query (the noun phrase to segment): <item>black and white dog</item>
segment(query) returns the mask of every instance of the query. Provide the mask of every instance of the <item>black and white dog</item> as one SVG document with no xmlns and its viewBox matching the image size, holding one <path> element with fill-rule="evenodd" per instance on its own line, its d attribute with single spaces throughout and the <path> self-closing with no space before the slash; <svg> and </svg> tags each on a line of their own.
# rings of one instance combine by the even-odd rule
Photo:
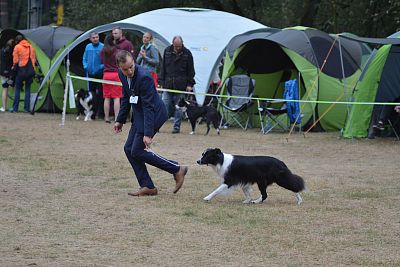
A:
<svg viewBox="0 0 400 267">
<path fill-rule="evenodd" d="M 186 112 L 188 118 L 191 124 L 192 130 L 191 134 L 195 133 L 196 124 L 199 118 L 203 118 L 205 121 L 207 126 L 207 130 L 205 135 L 209 135 L 210 127 L 211 122 L 217 131 L 218 136 L 220 134 L 219 123 L 219 115 L 217 109 L 212 106 L 197 106 L 197 104 L 193 104 L 183 98 L 181 98 L 176 106 L 177 109 L 181 109 L 183 113 Z"/>
<path fill-rule="evenodd" d="M 244 203 L 262 203 L 267 197 L 267 187 L 272 184 L 275 183 L 282 187 L 292 191 L 296 193 L 297 205 L 303 201 L 299 192 L 305 190 L 305 182 L 300 176 L 293 174 L 283 162 L 273 157 L 265 156 L 246 156 L 234 155 L 223 153 L 218 148 L 212 149 L 209 148 L 204 151 L 201 157 L 197 162 L 200 165 L 210 165 L 217 173 L 221 180 L 221 185 L 210 194 L 203 199 L 209 201 L 216 196 L 225 192 L 233 186 L 241 186 L 245 197 Z M 250 195 L 251 187 L 256 182 L 262 195 L 257 200 L 252 200 Z"/>
<path fill-rule="evenodd" d="M 80 120 L 80 115 L 84 115 L 85 116 L 84 121 L 90 121 L 93 114 L 92 107 L 92 103 L 93 97 L 91 93 L 92 92 L 88 92 L 81 88 L 82 89 L 79 89 L 75 95 L 75 100 L 77 108 L 77 115 L 76 120 Z"/>
</svg>

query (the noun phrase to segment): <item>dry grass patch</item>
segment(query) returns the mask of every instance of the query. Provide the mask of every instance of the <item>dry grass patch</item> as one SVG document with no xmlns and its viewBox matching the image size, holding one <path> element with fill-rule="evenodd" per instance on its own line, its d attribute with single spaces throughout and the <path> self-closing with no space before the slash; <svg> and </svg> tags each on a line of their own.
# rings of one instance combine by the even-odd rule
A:
<svg viewBox="0 0 400 267">
<path fill-rule="evenodd" d="M 398 251 L 400 222 L 399 143 L 392 138 L 369 140 L 342 140 L 337 133 L 311 133 L 305 138 L 299 134 L 293 134 L 287 143 L 286 134 L 276 133 L 261 135 L 256 128 L 246 132 L 236 129 L 223 130 L 220 137 L 211 131 L 210 136 L 189 135 L 189 125 L 185 122 L 180 135 L 171 135 L 172 124 L 167 124 L 156 137 L 153 149 L 163 155 L 189 165 L 190 169 L 182 191 L 175 195 L 171 193 L 174 186 L 172 176 L 153 167 L 149 168 L 160 194 L 155 197 L 131 198 L 126 193 L 137 188 L 137 183 L 122 150 L 128 128 L 120 135 L 114 135 L 109 124 L 99 121 L 88 122 L 76 121 L 68 115 L 65 127 L 59 128 L 60 115 L 42 114 L 34 115 L 1 113 L 0 118 L 0 256 L 0 266 L 40 265 L 83 266 L 281 266 L 342 266 L 400 266 L 400 257 Z M 218 147 L 229 153 L 249 155 L 271 155 L 284 160 L 292 171 L 304 177 L 309 191 L 303 194 L 304 202 L 297 207 L 293 193 L 276 186 L 269 187 L 267 203 L 259 205 L 246 205 L 241 203 L 243 196 L 239 189 L 226 196 L 214 199 L 211 203 L 204 203 L 201 199 L 218 186 L 218 180 L 211 168 L 194 164 L 206 147 Z M 253 197 L 258 196 L 258 189 L 254 186 Z"/>
</svg>

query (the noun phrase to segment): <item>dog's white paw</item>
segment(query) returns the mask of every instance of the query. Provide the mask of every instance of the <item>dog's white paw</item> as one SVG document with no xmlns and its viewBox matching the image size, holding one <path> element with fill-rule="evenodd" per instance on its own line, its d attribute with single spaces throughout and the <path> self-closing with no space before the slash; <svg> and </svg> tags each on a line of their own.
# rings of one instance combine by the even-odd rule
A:
<svg viewBox="0 0 400 267">
<path fill-rule="evenodd" d="M 76 120 L 80 120 L 80 117 L 78 116 L 77 115 Z"/>
<path fill-rule="evenodd" d="M 206 202 L 210 202 L 211 200 L 211 198 L 210 197 L 206 197 L 202 199 Z"/>
<path fill-rule="evenodd" d="M 246 199 L 242 201 L 243 204 L 247 204 L 252 203 L 252 199 Z"/>
<path fill-rule="evenodd" d="M 188 134 L 193 135 L 196 133 L 193 131 L 192 131 Z"/>
<path fill-rule="evenodd" d="M 262 199 L 261 195 L 258 199 L 250 201 L 252 202 L 250 203 L 257 204 L 262 203 Z"/>
<path fill-rule="evenodd" d="M 300 205 L 303 201 L 303 200 L 300 194 L 298 193 L 296 193 L 297 206 L 298 205 Z"/>
</svg>

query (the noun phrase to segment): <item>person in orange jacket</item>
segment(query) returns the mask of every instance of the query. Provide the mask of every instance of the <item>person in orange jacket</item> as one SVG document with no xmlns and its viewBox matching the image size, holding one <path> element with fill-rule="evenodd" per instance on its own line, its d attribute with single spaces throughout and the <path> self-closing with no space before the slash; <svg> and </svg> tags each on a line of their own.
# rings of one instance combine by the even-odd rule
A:
<svg viewBox="0 0 400 267">
<path fill-rule="evenodd" d="M 33 67 L 35 67 L 36 60 L 34 48 L 30 45 L 28 41 L 23 39 L 22 35 L 17 35 L 15 39 L 17 45 L 15 47 L 13 51 L 13 69 L 16 70 L 15 86 L 15 90 L 13 106 L 10 112 L 18 112 L 19 101 L 20 97 L 20 93 L 22 86 L 23 82 L 25 82 L 25 89 L 24 108 L 24 112 L 30 112 L 30 88 L 34 77 L 22 77 L 19 73 L 19 68 L 26 66 L 28 64 L 28 60 L 30 57 Z"/>
</svg>

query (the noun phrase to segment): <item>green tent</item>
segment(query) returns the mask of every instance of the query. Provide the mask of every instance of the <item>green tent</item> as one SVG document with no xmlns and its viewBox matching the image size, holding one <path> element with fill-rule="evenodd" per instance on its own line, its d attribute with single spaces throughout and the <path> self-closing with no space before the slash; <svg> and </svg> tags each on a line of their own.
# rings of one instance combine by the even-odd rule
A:
<svg viewBox="0 0 400 267">
<path fill-rule="evenodd" d="M 370 102 L 388 103 L 393 102 L 400 97 L 400 31 L 384 39 L 366 38 L 353 38 L 357 41 L 383 45 L 378 49 L 373 51 L 354 90 L 353 97 L 354 102 Z M 342 135 L 346 138 L 361 138 L 366 137 L 373 138 L 374 134 L 372 124 L 382 109 L 382 105 L 376 105 L 357 104 L 353 105 L 344 130 Z"/>
<path fill-rule="evenodd" d="M 357 42 L 346 39 L 341 36 L 332 36 L 316 29 L 301 27 L 294 27 L 281 30 L 270 28 L 258 30 L 237 36 L 230 41 L 227 48 L 222 77 L 222 81 L 235 74 L 247 73 L 256 80 L 254 95 L 261 98 L 283 99 L 284 82 L 289 78 L 300 80 L 300 99 L 314 102 L 300 103 L 302 126 L 309 126 L 319 119 L 318 125 L 321 130 L 330 131 L 343 129 L 347 111 L 347 106 L 338 104 L 320 103 L 314 101 L 347 101 L 351 96 L 351 90 L 361 74 L 360 67 L 362 63 L 363 53 L 369 53 L 369 50 L 363 50 L 361 45 Z"/>
<path fill-rule="evenodd" d="M 35 111 L 58 111 L 62 110 L 63 104 L 63 98 L 65 83 L 66 72 L 64 64 L 59 64 L 56 71 L 53 72 L 47 84 L 41 91 L 39 96 L 37 93 L 41 80 L 48 72 L 54 61 L 63 50 L 78 36 L 83 32 L 67 27 L 47 26 L 42 26 L 37 28 L 26 30 L 22 30 L 6 29 L 1 31 L 0 46 L 3 47 L 7 40 L 14 37 L 19 34 L 24 36 L 34 48 L 38 65 L 37 74 L 31 87 L 31 107 L 33 106 L 33 102 L 36 101 L 35 107 Z M 8 106 L 12 105 L 14 94 L 13 88 L 8 91 Z M 86 87 L 86 83 L 81 81 L 74 81 L 74 88 Z M 81 60 L 76 60 L 72 63 L 74 69 L 79 70 L 81 64 Z M 20 111 L 23 107 L 24 92 L 21 92 L 20 105 Z"/>
</svg>

